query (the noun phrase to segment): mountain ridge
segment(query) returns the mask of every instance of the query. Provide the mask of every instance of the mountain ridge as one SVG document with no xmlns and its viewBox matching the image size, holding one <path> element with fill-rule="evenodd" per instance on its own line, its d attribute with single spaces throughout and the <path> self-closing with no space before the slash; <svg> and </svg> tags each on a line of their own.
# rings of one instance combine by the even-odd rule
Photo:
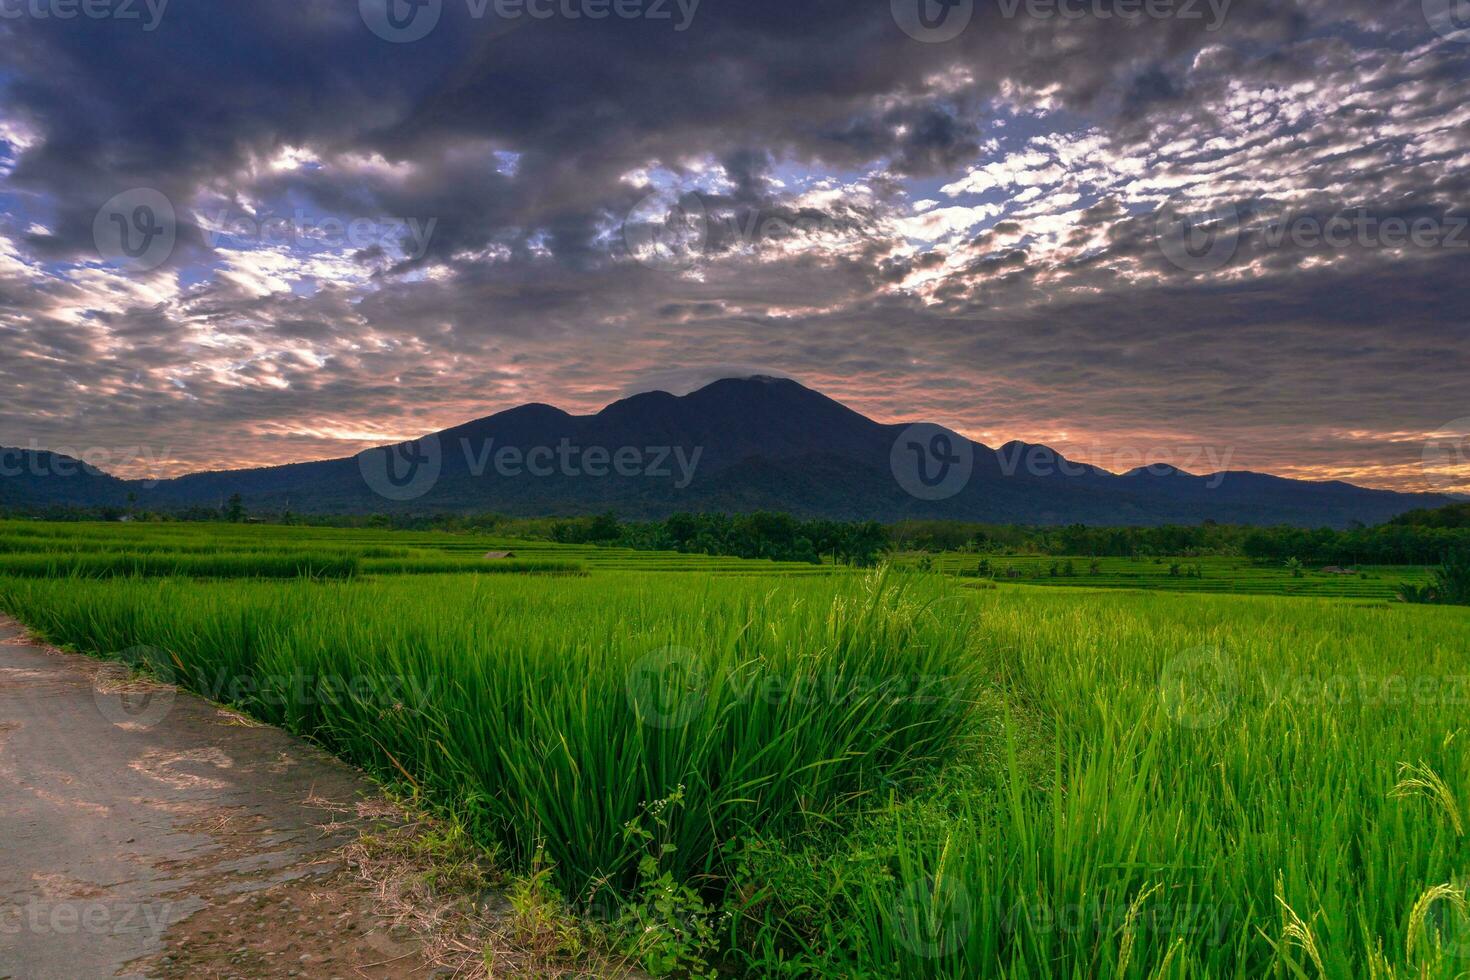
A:
<svg viewBox="0 0 1470 980">
<path fill-rule="evenodd" d="M 917 518 L 1040 524 L 1155 524 L 1203 522 L 1334 526 L 1385 521 L 1414 508 L 1442 506 L 1455 498 L 1358 487 L 1341 481 L 1304 481 L 1245 471 L 1192 474 L 1165 464 L 1138 467 L 1123 474 L 1072 461 L 1050 447 L 1013 440 L 996 449 L 927 423 L 880 423 L 792 379 L 758 376 L 720 379 L 682 396 L 659 390 L 632 394 L 588 415 L 574 415 L 544 402 L 521 405 L 404 443 L 328 460 L 200 472 L 160 481 L 123 480 L 95 470 L 58 466 L 59 456 L 41 451 L 0 449 L 0 453 L 25 465 L 0 468 L 0 504 L 12 506 L 121 506 L 131 494 L 140 508 L 216 507 L 220 499 L 239 493 L 250 510 L 324 513 L 496 511 L 516 515 L 577 514 L 613 509 L 628 518 L 656 518 L 680 511 L 782 510 L 802 516 L 890 521 Z"/>
</svg>

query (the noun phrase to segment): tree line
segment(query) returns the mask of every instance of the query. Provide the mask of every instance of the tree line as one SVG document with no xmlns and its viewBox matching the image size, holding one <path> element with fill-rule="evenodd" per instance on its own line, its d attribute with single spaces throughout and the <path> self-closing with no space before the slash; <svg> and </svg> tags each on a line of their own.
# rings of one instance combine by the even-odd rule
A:
<svg viewBox="0 0 1470 980">
<path fill-rule="evenodd" d="M 1294 557 L 1308 564 L 1356 565 L 1361 564 L 1436 564 L 1448 554 L 1470 546 L 1470 523 L 1455 523 L 1459 518 L 1427 510 L 1374 527 L 1304 529 L 1286 526 L 1264 528 L 1208 522 L 1198 526 L 1114 527 L 1072 526 L 1045 528 L 940 522 L 907 522 L 888 529 L 892 543 L 897 550 L 986 554 L 1143 558 L 1162 557 L 1241 556 L 1264 562 L 1283 562 Z"/>
<path fill-rule="evenodd" d="M 784 513 L 758 512 L 748 514 L 680 513 L 661 521 L 620 523 L 613 514 L 553 522 L 551 539 L 571 543 L 604 543 L 639 549 L 817 564 L 827 562 L 865 567 L 875 564 L 891 544 L 884 526 L 876 522 L 847 522 L 824 520 L 803 520 Z"/>
<path fill-rule="evenodd" d="M 1057 528 L 947 521 L 909 521 L 892 525 L 799 518 L 783 513 L 681 513 L 659 521 L 623 521 L 614 513 L 568 517 L 512 517 L 494 513 L 446 514 L 301 515 L 247 512 L 237 495 L 219 509 L 198 507 L 168 514 L 144 513 L 127 508 L 0 509 L 0 515 L 30 516 L 56 520 L 115 520 L 125 516 L 138 520 L 239 521 L 408 530 L 439 530 L 578 544 L 596 544 L 746 558 L 872 565 L 886 552 L 956 552 L 996 556 L 1026 555 L 1125 558 L 1241 556 L 1265 563 L 1296 559 L 1307 564 L 1435 565 L 1452 553 L 1470 549 L 1470 502 L 1430 511 L 1415 511 L 1375 527 L 1305 529 L 1285 526 L 1264 528 L 1213 523 L 1148 527 L 1099 527 L 1077 524 Z"/>
</svg>

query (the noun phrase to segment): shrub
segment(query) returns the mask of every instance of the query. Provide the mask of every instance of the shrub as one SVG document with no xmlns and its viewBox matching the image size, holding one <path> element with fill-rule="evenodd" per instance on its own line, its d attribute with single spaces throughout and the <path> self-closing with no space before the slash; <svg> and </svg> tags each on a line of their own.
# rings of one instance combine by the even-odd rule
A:
<svg viewBox="0 0 1470 980">
<path fill-rule="evenodd" d="M 1439 569 L 1433 571 L 1431 583 L 1422 586 L 1406 583 L 1400 586 L 1398 596 L 1402 602 L 1418 604 L 1437 603 L 1460 605 L 1470 605 L 1470 548 L 1446 554 Z"/>
</svg>

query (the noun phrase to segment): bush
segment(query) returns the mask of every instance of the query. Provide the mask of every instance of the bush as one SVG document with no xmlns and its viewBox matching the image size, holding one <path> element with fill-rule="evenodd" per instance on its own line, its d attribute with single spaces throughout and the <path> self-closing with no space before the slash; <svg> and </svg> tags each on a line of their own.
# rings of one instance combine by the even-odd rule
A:
<svg viewBox="0 0 1470 980">
<path fill-rule="evenodd" d="M 1399 596 L 1401 601 L 1420 604 L 1435 603 L 1459 605 L 1470 605 L 1470 548 L 1446 554 L 1439 569 L 1435 570 L 1430 584 L 1422 586 L 1405 583 L 1400 587 Z"/>
</svg>

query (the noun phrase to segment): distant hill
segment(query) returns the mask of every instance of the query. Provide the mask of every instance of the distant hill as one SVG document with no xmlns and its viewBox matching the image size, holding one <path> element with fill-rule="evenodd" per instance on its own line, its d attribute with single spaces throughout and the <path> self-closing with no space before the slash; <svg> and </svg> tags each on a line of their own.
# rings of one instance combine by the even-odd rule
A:
<svg viewBox="0 0 1470 980">
<path fill-rule="evenodd" d="M 18 507 L 76 506 L 123 505 L 133 484 L 102 472 L 73 457 L 45 451 L 24 450 L 0 447 L 0 505 Z"/>
<path fill-rule="evenodd" d="M 917 518 L 1036 524 L 1152 525 L 1212 520 L 1227 523 L 1344 527 L 1355 521 L 1381 523 L 1408 511 L 1450 505 L 1453 498 L 1361 488 L 1341 482 L 1306 482 L 1247 472 L 1196 475 L 1161 466 L 1119 474 L 1072 462 L 1048 447 L 1013 443 L 995 450 L 932 426 L 882 425 L 790 379 L 753 377 L 721 380 L 685 396 L 648 392 L 614 403 L 595 415 L 575 416 L 543 403 L 524 405 L 398 446 L 374 449 L 354 457 L 257 469 L 201 473 L 156 483 L 124 481 L 45 453 L 1 449 L 0 505 L 122 505 L 132 492 L 143 509 L 213 506 L 237 492 L 251 510 L 326 513 L 493 511 L 514 515 L 579 514 L 613 509 L 626 518 L 655 518 L 681 511 L 786 511 L 800 516 L 889 521 Z"/>
</svg>

